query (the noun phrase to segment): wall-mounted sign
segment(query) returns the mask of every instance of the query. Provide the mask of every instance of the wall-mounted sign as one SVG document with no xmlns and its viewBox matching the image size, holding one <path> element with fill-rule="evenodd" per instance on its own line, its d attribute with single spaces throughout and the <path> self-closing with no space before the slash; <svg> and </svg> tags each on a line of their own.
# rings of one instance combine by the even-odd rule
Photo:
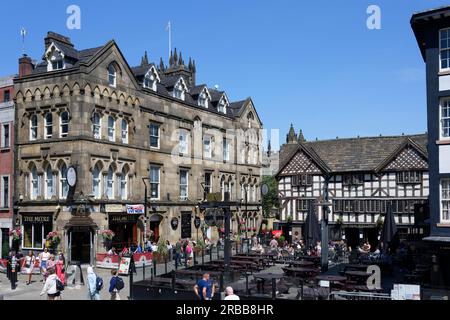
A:
<svg viewBox="0 0 450 320">
<path fill-rule="evenodd" d="M 137 221 L 137 215 L 127 215 L 123 214 L 125 215 L 109 215 L 109 222 L 118 223 L 132 223 Z"/>
<path fill-rule="evenodd" d="M 196 216 L 194 219 L 194 225 L 197 230 L 199 228 L 201 224 L 201 220 L 200 217 Z"/>
<path fill-rule="evenodd" d="M 75 167 L 71 166 L 70 166 L 67 171 L 67 182 L 70 187 L 74 187 L 76 185 L 77 179 L 77 175 Z"/>
<path fill-rule="evenodd" d="M 173 230 L 176 230 L 178 228 L 178 224 L 179 224 L 178 218 L 175 217 L 171 219 L 171 226 Z"/>
<path fill-rule="evenodd" d="M 46 223 L 51 222 L 51 216 L 47 215 L 46 216 L 38 215 L 26 215 L 22 216 L 22 221 L 25 223 Z"/>
<path fill-rule="evenodd" d="M 126 210 L 128 214 L 144 214 L 145 212 L 145 208 L 143 204 L 129 205 L 127 203 L 126 208 Z"/>
<path fill-rule="evenodd" d="M 106 212 L 124 212 L 124 208 L 123 207 L 121 204 L 106 204 L 105 207 Z"/>
<path fill-rule="evenodd" d="M 269 190 L 269 188 L 267 184 L 265 183 L 264 182 L 261 186 L 261 194 L 264 196 L 268 194 Z"/>
</svg>

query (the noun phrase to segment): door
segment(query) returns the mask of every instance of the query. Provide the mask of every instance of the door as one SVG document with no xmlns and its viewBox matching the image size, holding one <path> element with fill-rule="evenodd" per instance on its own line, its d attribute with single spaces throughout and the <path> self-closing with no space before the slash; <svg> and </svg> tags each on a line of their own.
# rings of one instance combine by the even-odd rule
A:
<svg viewBox="0 0 450 320">
<path fill-rule="evenodd" d="M 181 238 L 191 238 L 192 233 L 192 229 L 191 222 L 192 222 L 191 213 L 182 213 L 181 218 Z"/>
<path fill-rule="evenodd" d="M 10 250 L 9 241 L 9 229 L 5 228 L 2 228 L 1 231 L 1 256 L 0 258 L 5 259 L 7 258 L 9 250 Z"/>
<path fill-rule="evenodd" d="M 92 237 L 90 229 L 77 228 L 73 228 L 71 232 L 71 241 L 70 245 L 71 255 L 71 263 L 79 263 L 83 264 L 91 262 L 91 237 Z"/>
</svg>

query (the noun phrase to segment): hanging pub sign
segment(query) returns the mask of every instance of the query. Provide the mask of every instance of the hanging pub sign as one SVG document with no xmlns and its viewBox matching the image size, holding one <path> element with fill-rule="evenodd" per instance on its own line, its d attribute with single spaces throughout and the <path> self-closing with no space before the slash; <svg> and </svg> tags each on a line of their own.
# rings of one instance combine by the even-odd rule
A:
<svg viewBox="0 0 450 320">
<path fill-rule="evenodd" d="M 178 223 L 178 218 L 174 217 L 175 218 L 172 218 L 171 222 L 171 226 L 173 230 L 176 230 L 178 227 L 179 221 Z"/>
<path fill-rule="evenodd" d="M 143 204 L 128 205 L 127 203 L 126 208 L 127 214 L 144 214 L 145 212 L 145 208 Z"/>
<path fill-rule="evenodd" d="M 205 223 L 209 226 L 214 226 L 215 224 L 215 209 L 213 208 L 209 208 L 205 210 L 205 214 L 204 219 Z"/>
<path fill-rule="evenodd" d="M 194 219 L 194 225 L 197 230 L 199 228 L 201 224 L 201 220 L 200 217 L 196 216 Z"/>
</svg>

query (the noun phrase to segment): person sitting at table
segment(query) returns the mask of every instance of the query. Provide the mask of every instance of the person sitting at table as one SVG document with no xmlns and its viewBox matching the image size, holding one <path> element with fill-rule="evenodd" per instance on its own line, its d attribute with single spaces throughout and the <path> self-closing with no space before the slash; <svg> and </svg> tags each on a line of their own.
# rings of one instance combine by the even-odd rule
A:
<svg viewBox="0 0 450 320">
<path fill-rule="evenodd" d="M 115 247 L 111 247 L 108 251 L 107 254 L 110 255 L 117 255 Z"/>
<path fill-rule="evenodd" d="M 142 247 L 140 244 L 138 244 L 135 251 L 133 252 L 136 253 L 142 253 L 143 252 Z"/>
<path fill-rule="evenodd" d="M 369 253 L 371 248 L 371 247 L 370 243 L 366 240 L 363 245 L 363 250 L 367 253 Z"/>
</svg>

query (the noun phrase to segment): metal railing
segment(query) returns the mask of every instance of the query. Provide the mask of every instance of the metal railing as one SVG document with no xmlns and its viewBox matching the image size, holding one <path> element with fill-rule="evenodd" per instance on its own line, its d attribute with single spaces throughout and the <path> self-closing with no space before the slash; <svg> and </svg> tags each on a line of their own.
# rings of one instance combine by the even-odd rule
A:
<svg viewBox="0 0 450 320">
<path fill-rule="evenodd" d="M 329 300 L 392 300 L 391 296 L 388 294 L 379 293 L 357 292 L 338 291 L 334 291 L 329 294 Z"/>
</svg>

